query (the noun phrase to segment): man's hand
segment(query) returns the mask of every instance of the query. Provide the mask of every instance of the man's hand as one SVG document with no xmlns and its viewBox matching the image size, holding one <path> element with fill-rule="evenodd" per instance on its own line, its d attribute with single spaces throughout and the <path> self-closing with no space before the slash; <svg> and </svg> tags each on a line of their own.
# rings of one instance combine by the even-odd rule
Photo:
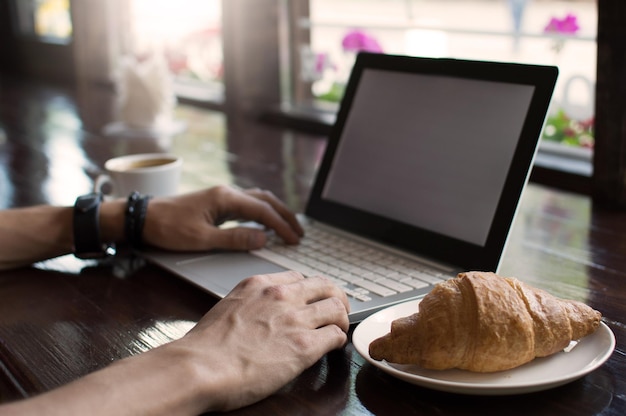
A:
<svg viewBox="0 0 626 416">
<path fill-rule="evenodd" d="M 210 310 L 190 332 L 176 343 L 187 347 L 196 356 L 192 361 L 204 368 L 208 389 L 207 397 L 211 409 L 227 410 L 245 406 L 268 396 L 283 386 L 317 361 L 328 351 L 342 347 L 346 343 L 349 324 L 348 314 L 349 306 L 345 293 L 326 279 L 321 277 L 304 278 L 297 272 L 284 272 L 275 274 L 254 276 L 243 281 L 226 297 Z"/>
<path fill-rule="evenodd" d="M 238 220 L 255 221 L 272 230 L 288 244 L 297 244 L 304 233 L 294 214 L 277 198 L 270 192 L 257 189 L 242 191 L 225 186 L 218 186 L 209 189 L 168 198 L 155 198 L 149 203 L 143 235 L 146 244 L 165 249 L 184 251 L 203 251 L 215 249 L 251 250 L 263 247 L 268 238 L 263 230 L 246 227 L 238 227 L 222 229 L 218 226 L 228 220 Z"/>
</svg>

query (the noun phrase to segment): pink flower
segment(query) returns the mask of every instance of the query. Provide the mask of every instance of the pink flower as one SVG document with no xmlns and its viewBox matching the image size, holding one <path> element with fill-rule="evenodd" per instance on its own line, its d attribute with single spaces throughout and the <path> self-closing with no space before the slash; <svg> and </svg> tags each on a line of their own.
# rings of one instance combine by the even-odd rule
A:
<svg viewBox="0 0 626 416">
<path fill-rule="evenodd" d="M 328 54 L 326 53 L 317 53 L 315 56 L 315 71 L 318 75 L 319 74 L 323 73 L 326 68 L 336 69 L 335 67 L 330 60 Z"/>
<path fill-rule="evenodd" d="M 580 28 L 577 21 L 577 17 L 569 12 L 565 17 L 561 19 L 554 17 L 552 17 L 548 24 L 544 29 L 545 34 L 546 33 L 573 34 L 577 33 Z"/>
<path fill-rule="evenodd" d="M 345 51 L 357 52 L 361 51 L 377 53 L 382 53 L 383 51 L 379 43 L 375 38 L 363 31 L 355 29 L 345 35 L 342 41 L 342 46 Z"/>
</svg>

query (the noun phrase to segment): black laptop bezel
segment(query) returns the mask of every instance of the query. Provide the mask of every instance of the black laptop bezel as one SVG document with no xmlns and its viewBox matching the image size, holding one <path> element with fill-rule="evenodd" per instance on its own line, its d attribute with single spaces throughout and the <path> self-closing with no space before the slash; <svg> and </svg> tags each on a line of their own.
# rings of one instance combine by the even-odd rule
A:
<svg viewBox="0 0 626 416">
<path fill-rule="evenodd" d="M 424 58 L 384 54 L 360 53 L 357 57 L 338 112 L 336 121 L 330 133 L 325 153 L 319 168 L 305 211 L 307 216 L 319 221 L 403 250 L 466 270 L 496 271 L 498 267 L 523 189 L 527 181 L 558 74 L 558 68 L 549 66 L 442 58 Z M 480 80 L 502 82 L 535 86 L 534 91 L 490 230 L 484 246 L 473 244 L 385 218 L 331 201 L 323 199 L 322 194 L 361 76 L 366 69 L 374 69 L 412 73 L 439 75 Z"/>
</svg>

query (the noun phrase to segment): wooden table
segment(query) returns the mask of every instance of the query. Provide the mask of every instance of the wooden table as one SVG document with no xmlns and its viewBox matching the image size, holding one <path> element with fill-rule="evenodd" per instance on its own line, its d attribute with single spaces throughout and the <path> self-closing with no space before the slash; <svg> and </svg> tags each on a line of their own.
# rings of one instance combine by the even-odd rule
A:
<svg viewBox="0 0 626 416">
<path fill-rule="evenodd" d="M 580 415 L 626 415 L 626 214 L 597 208 L 587 197 L 531 184 L 524 196 L 501 269 L 502 274 L 516 276 L 555 295 L 582 300 L 604 313 L 603 320 L 617 337 L 617 349 L 603 366 L 582 378 L 561 387 L 535 393 L 507 396 L 480 396 L 445 393 L 405 383 L 368 364 L 351 345 L 329 354 L 270 398 L 233 413 L 238 414 L 330 415 L 334 414 L 421 415 L 433 414 Z M 243 120 L 228 119 L 218 113 L 180 106 L 177 117 L 187 123 L 186 131 L 174 137 L 106 137 L 101 130 L 111 119 L 111 97 L 107 89 L 65 90 L 4 79 L 0 83 L 0 200 L 3 208 L 41 203 L 72 204 L 75 196 L 87 192 L 105 159 L 119 154 L 149 151 L 171 151 L 186 157 L 182 188 L 192 189 L 224 182 L 270 189 L 296 210 L 301 210 L 325 144 L 324 139 Z M 5 401 L 29 396 L 52 389 L 128 355 L 135 354 L 181 336 L 216 302 L 214 298 L 155 266 L 144 265 L 128 276 L 129 262 L 99 265 L 67 256 L 31 267 L 0 273 L 0 401 Z"/>
</svg>

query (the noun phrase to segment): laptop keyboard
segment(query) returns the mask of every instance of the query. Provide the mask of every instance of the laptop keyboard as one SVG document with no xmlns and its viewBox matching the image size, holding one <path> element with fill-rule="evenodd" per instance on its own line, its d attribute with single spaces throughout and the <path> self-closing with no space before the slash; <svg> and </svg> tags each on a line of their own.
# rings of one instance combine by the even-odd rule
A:
<svg viewBox="0 0 626 416">
<path fill-rule="evenodd" d="M 440 271 L 404 257 L 380 250 L 354 240 L 331 233 L 318 227 L 307 225 L 305 229 L 305 236 L 298 245 L 285 245 L 280 239 L 272 237 L 264 249 L 252 251 L 253 254 L 284 267 L 301 272 L 305 276 L 323 275 L 329 278 L 336 284 L 343 288 L 348 296 L 364 302 L 371 300 L 373 295 L 385 297 L 418 289 L 423 289 L 447 279 Z"/>
</svg>

